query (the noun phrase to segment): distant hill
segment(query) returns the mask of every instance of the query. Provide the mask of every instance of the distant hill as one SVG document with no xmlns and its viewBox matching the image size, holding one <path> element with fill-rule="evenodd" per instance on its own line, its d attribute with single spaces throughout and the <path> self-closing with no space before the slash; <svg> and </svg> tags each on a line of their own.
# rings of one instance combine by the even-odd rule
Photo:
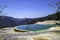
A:
<svg viewBox="0 0 60 40">
<path fill-rule="evenodd" d="M 11 17 L 5 16 L 1 16 L 0 21 L 0 28 L 9 27 L 13 27 L 19 25 L 24 25 L 22 24 L 26 25 L 24 24 L 30 24 L 34 23 L 34 19 L 30 18 L 26 18 L 20 19 Z"/>
<path fill-rule="evenodd" d="M 55 12 L 57 13 L 51 14 L 49 15 L 44 17 L 36 18 L 36 21 L 40 21 L 51 20 L 60 20 L 60 12 Z"/>
<path fill-rule="evenodd" d="M 29 24 L 33 24 L 39 21 L 42 22 L 40 21 L 51 20 L 60 20 L 60 12 L 56 12 L 58 13 L 51 14 L 47 16 L 43 17 L 35 18 L 22 18 L 22 19 L 10 17 L 8 16 L 1 16 L 0 19 L 0 28 L 9 27 L 14 27 L 18 25 L 24 25 Z"/>
</svg>

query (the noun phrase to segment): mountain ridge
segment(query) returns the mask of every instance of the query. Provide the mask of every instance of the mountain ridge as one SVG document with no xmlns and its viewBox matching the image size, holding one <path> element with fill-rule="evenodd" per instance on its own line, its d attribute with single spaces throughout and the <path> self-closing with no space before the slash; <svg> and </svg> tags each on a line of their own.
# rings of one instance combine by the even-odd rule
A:
<svg viewBox="0 0 60 40">
<path fill-rule="evenodd" d="M 20 25 L 33 24 L 37 22 L 40 22 L 48 20 L 59 20 L 60 22 L 60 12 L 56 12 L 56 13 L 48 15 L 48 16 L 36 18 L 22 18 L 24 19 L 15 18 L 7 16 L 1 16 L 0 19 L 0 28 L 9 27 L 14 27 Z"/>
</svg>

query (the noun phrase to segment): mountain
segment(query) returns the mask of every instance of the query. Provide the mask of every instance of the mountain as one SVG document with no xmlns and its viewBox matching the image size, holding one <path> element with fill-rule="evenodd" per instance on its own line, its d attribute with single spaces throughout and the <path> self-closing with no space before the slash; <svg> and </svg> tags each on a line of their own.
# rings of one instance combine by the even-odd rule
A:
<svg viewBox="0 0 60 40">
<path fill-rule="evenodd" d="M 35 20 L 31 18 L 26 18 L 20 19 L 11 17 L 5 16 L 1 16 L 0 19 L 0 28 L 9 27 L 14 27 L 18 25 L 22 25 L 29 24 L 35 23 L 33 21 Z"/>
<path fill-rule="evenodd" d="M 36 18 L 36 21 L 40 21 L 51 20 L 60 20 L 60 12 L 56 12 L 56 13 L 48 15 L 48 16 Z"/>
<path fill-rule="evenodd" d="M 60 12 L 56 12 L 56 13 L 48 15 L 48 16 L 36 18 L 22 18 L 22 19 L 10 17 L 8 16 L 0 16 L 0 28 L 9 27 L 14 27 L 20 25 L 33 24 L 40 21 L 41 23 L 41 21 L 50 20 L 60 20 Z"/>
</svg>

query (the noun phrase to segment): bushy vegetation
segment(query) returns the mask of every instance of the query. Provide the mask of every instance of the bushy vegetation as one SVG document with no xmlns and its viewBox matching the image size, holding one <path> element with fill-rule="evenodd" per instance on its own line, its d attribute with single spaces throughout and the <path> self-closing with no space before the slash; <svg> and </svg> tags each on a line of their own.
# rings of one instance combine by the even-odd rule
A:
<svg viewBox="0 0 60 40">
<path fill-rule="evenodd" d="M 40 21 L 51 20 L 60 20 L 60 12 L 56 12 L 56 13 L 46 16 L 47 17 L 36 18 L 36 21 Z"/>
</svg>

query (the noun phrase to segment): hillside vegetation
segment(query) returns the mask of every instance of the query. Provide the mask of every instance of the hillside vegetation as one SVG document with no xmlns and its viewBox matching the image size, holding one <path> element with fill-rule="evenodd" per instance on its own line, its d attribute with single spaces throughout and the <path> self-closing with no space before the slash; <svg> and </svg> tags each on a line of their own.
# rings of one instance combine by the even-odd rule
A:
<svg viewBox="0 0 60 40">
<path fill-rule="evenodd" d="M 40 21 L 41 23 L 41 21 L 52 20 L 59 20 L 60 22 L 60 12 L 56 12 L 56 13 L 48 15 L 48 16 L 36 18 L 24 18 L 22 19 L 16 18 L 5 16 L 1 16 L 0 21 L 0 28 L 10 27 L 14 27 L 20 25 L 22 25 L 33 24 Z"/>
<path fill-rule="evenodd" d="M 51 20 L 59 20 L 60 22 L 60 12 L 56 12 L 56 13 L 48 15 L 49 16 L 38 18 L 36 18 L 36 21 L 40 21 Z"/>
</svg>

